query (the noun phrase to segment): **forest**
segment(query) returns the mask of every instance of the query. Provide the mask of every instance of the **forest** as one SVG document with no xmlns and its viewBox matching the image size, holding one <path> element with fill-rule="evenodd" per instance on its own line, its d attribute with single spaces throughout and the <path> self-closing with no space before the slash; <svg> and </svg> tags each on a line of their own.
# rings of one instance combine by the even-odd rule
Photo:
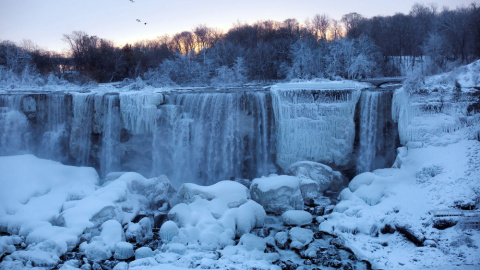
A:
<svg viewBox="0 0 480 270">
<path fill-rule="evenodd" d="M 388 76 L 404 76 L 416 71 L 424 76 L 450 70 L 460 65 L 470 63 L 480 58 L 480 7 L 477 2 L 465 7 L 458 7 L 453 10 L 445 8 L 441 9 L 434 4 L 415 4 L 408 14 L 398 13 L 392 16 L 376 16 L 368 19 L 357 13 L 346 14 L 339 20 L 332 19 L 326 14 L 318 14 L 302 23 L 295 19 L 287 19 L 282 22 L 268 20 L 249 24 L 236 23 L 227 32 L 200 24 L 190 31 L 185 31 L 172 36 L 164 35 L 154 40 L 140 41 L 120 47 L 108 40 L 80 31 L 74 31 L 62 36 L 69 49 L 68 55 L 43 50 L 27 39 L 19 44 L 9 41 L 0 41 L 0 82 L 7 83 L 13 79 L 26 83 L 41 84 L 56 80 L 63 80 L 79 84 L 129 81 L 141 79 L 154 87 L 169 86 L 241 85 L 248 82 L 263 83 L 283 80 L 320 78 L 337 79 L 357 79 Z"/>
</svg>

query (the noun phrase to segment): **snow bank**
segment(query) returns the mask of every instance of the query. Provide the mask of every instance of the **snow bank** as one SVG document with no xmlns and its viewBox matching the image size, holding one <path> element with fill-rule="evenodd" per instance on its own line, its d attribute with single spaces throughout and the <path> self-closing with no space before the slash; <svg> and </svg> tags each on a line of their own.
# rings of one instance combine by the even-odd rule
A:
<svg viewBox="0 0 480 270">
<path fill-rule="evenodd" d="M 272 90 L 333 90 L 356 89 L 362 89 L 371 87 L 370 83 L 365 83 L 354 81 L 345 80 L 337 81 L 333 81 L 326 79 L 316 79 L 318 80 L 296 82 L 282 83 L 277 84 L 271 87 Z"/>
<path fill-rule="evenodd" d="M 12 244 L 16 238 L 8 238 L 0 237 L 0 249 L 2 253 L 12 253 L 4 258 L 12 263 L 3 266 L 20 264 L 24 266 L 30 261 L 39 266 L 51 267 L 57 264 L 60 256 L 78 246 L 80 235 L 84 241 L 79 248 L 90 260 L 101 261 L 111 258 L 118 244 L 125 240 L 123 225 L 128 223 L 140 213 L 153 216 L 153 212 L 169 203 L 174 189 L 165 177 L 147 179 L 136 173 L 126 173 L 100 187 L 96 185 L 99 177 L 93 168 L 87 168 L 67 166 L 51 161 L 39 159 L 30 155 L 20 156 L 0 157 L 0 228 L 2 232 L 21 235 L 27 245 L 26 251 L 17 251 Z M 136 237 L 144 239 L 151 236 L 151 225 L 149 219 L 139 222 L 140 232 Z M 119 251 L 122 257 L 128 256 L 123 251 Z"/>
<path fill-rule="evenodd" d="M 449 209 L 469 205 L 475 205 L 480 195 L 480 182 L 478 178 L 480 171 L 479 155 L 480 151 L 480 142 L 464 140 L 444 146 L 428 146 L 421 148 L 409 149 L 399 168 L 377 170 L 372 173 L 363 173 L 355 177 L 347 188 L 340 193 L 341 202 L 336 205 L 333 212 L 320 225 L 320 229 L 343 236 L 348 246 L 357 251 L 358 256 L 369 259 L 377 267 L 395 268 L 399 264 L 409 268 L 420 268 L 433 265 L 478 264 L 479 260 L 478 251 L 480 233 L 476 231 L 470 232 L 470 236 L 465 236 L 463 231 L 450 228 L 442 231 L 433 228 L 432 211 L 440 209 Z M 422 258 L 415 252 L 404 253 L 405 249 L 412 250 L 412 244 L 405 238 L 405 234 L 412 234 L 421 246 L 424 239 L 436 242 L 436 247 L 424 248 Z M 383 229 L 387 225 L 400 231 L 392 235 L 388 234 L 389 230 Z M 466 237 L 468 239 L 459 243 L 453 240 Z M 443 254 L 447 249 L 449 254 Z"/>
<path fill-rule="evenodd" d="M 21 226 L 33 222 L 55 220 L 66 205 L 72 204 L 81 199 L 94 192 L 96 183 L 98 182 L 98 176 L 96 172 L 93 168 L 87 168 L 67 166 L 52 161 L 40 159 L 32 155 L 23 155 L 19 156 L 14 156 L 0 157 L 0 208 L 0 230 L 14 234 L 18 234 Z"/>
</svg>

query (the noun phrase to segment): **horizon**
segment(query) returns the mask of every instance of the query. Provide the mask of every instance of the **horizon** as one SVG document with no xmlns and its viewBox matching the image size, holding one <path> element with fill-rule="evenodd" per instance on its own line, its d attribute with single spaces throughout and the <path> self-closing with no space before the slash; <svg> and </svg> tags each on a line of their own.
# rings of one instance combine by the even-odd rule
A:
<svg viewBox="0 0 480 270">
<path fill-rule="evenodd" d="M 113 0 L 108 0 L 101 3 L 90 1 L 71 3 L 64 2 L 56 3 L 52 0 L 39 2 L 30 0 L 20 3 L 13 0 L 5 0 L 0 11 L 0 24 L 12 26 L 0 29 L 0 40 L 8 40 L 19 44 L 25 40 L 30 40 L 42 50 L 64 53 L 69 52 L 68 44 L 62 40 L 64 34 L 69 34 L 75 31 L 83 31 L 90 35 L 95 36 L 112 41 L 116 46 L 120 47 L 128 43 L 132 44 L 144 40 L 152 40 L 165 35 L 172 36 L 183 31 L 191 31 L 195 26 L 204 25 L 225 32 L 238 23 L 252 24 L 256 22 L 268 20 L 281 21 L 292 18 L 303 24 L 307 18 L 311 19 L 316 14 L 326 14 L 333 19 L 340 20 L 343 15 L 353 12 L 358 13 L 367 18 L 378 16 L 389 16 L 399 13 L 408 14 L 414 3 L 429 4 L 412 0 L 393 3 L 386 3 L 380 0 L 371 0 L 360 3 L 353 0 L 343 0 L 342 4 L 324 1 L 302 0 L 295 3 L 266 1 L 229 2 L 214 0 L 199 4 L 189 0 L 163 3 L 150 0 L 123 0 L 115 4 Z M 452 9 L 461 6 L 467 6 L 475 1 L 463 0 L 454 1 L 442 0 L 435 3 L 440 11 L 445 7 Z M 93 4 L 97 7 L 92 9 Z"/>
</svg>

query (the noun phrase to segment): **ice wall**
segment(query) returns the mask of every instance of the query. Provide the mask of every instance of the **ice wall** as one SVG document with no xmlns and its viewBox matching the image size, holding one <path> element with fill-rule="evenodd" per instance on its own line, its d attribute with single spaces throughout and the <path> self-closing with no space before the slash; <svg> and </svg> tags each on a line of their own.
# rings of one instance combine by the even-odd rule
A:
<svg viewBox="0 0 480 270">
<path fill-rule="evenodd" d="M 276 136 L 276 162 L 284 170 L 291 164 L 298 161 L 306 160 L 324 163 L 336 167 L 346 166 L 351 161 L 355 136 L 355 125 L 354 118 L 356 105 L 362 91 L 353 89 L 337 90 L 313 90 L 291 89 L 272 89 L 272 97 L 277 131 Z"/>
<path fill-rule="evenodd" d="M 357 174 L 364 172 L 371 171 L 375 169 L 390 167 L 393 163 L 396 155 L 397 141 L 398 136 L 397 127 L 391 117 L 392 90 L 386 89 L 373 91 L 363 91 L 359 100 L 357 116 L 357 139 L 355 153 L 355 165 Z"/>
</svg>

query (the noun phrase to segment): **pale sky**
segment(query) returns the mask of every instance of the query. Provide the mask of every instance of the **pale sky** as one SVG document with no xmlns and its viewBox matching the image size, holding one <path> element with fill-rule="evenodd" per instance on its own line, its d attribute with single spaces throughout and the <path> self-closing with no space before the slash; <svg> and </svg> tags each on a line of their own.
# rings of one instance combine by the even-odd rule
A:
<svg viewBox="0 0 480 270">
<path fill-rule="evenodd" d="M 295 0 L 288 1 L 282 0 L 239 0 L 235 1 L 225 0 L 134 0 L 134 4 L 128 0 L 0 0 L 0 40 L 10 40 L 18 43 L 25 39 L 29 39 L 44 49 L 61 51 L 67 48 L 67 44 L 62 40 L 63 35 L 79 30 L 84 31 L 89 34 L 114 41 L 116 45 L 122 45 L 145 39 L 153 39 L 164 34 L 172 35 L 179 32 L 192 29 L 199 24 L 205 24 L 210 27 L 226 30 L 238 21 L 250 23 L 267 19 L 282 21 L 288 18 L 295 18 L 301 23 L 317 14 L 325 13 L 335 19 L 340 19 L 342 15 L 352 12 L 357 12 L 366 17 L 371 17 L 377 15 L 392 15 L 398 12 L 408 13 L 415 2 L 426 3 L 436 2 L 440 11 L 443 6 L 451 8 L 472 3 L 474 0 L 439 0 L 435 1 L 403 0 Z M 140 19 L 143 23 L 138 23 L 135 19 Z M 147 25 L 142 24 L 147 21 Z"/>
</svg>

